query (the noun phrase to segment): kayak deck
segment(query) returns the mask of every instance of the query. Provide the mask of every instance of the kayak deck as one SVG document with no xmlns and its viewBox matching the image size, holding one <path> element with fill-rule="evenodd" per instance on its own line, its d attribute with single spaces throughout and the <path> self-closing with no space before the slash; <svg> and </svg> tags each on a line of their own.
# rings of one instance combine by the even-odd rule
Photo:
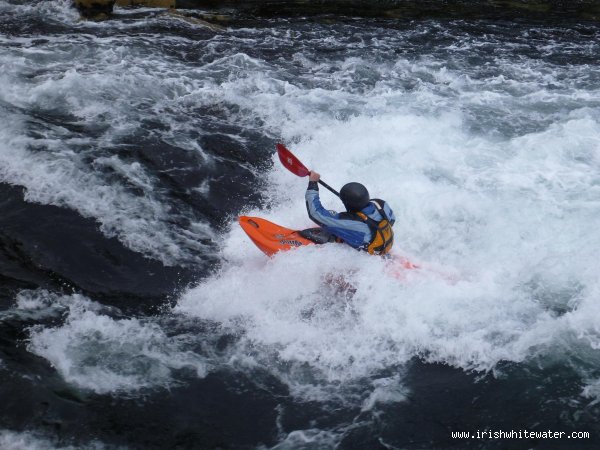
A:
<svg viewBox="0 0 600 450">
<path fill-rule="evenodd" d="M 314 242 L 301 236 L 299 231 L 294 230 L 280 226 L 262 218 L 246 216 L 240 216 L 239 221 L 240 225 L 257 247 L 267 255 L 271 256 L 280 251 L 286 251 L 295 248 L 307 245 L 314 245 Z"/>
</svg>

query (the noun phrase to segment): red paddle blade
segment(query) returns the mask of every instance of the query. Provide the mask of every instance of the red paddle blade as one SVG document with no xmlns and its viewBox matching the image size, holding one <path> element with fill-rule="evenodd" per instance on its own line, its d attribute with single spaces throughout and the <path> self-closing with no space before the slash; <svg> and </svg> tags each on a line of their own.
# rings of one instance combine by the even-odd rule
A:
<svg viewBox="0 0 600 450">
<path fill-rule="evenodd" d="M 309 175 L 310 171 L 282 144 L 277 144 L 276 147 L 281 163 L 290 171 L 300 177 L 305 177 Z"/>
</svg>

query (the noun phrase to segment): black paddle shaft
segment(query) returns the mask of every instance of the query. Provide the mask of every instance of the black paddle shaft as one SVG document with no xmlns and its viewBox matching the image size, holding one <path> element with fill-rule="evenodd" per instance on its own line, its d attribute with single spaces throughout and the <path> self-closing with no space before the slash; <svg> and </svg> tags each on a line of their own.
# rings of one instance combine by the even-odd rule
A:
<svg viewBox="0 0 600 450">
<path fill-rule="evenodd" d="M 330 191 L 338 197 L 340 197 L 340 194 L 330 186 L 323 181 L 319 179 L 318 182 L 324 187 Z"/>
</svg>

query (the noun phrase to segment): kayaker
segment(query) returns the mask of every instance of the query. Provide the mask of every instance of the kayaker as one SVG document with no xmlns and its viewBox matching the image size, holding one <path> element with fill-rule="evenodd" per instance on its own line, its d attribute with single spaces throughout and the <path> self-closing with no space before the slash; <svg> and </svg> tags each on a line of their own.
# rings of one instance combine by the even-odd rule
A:
<svg viewBox="0 0 600 450">
<path fill-rule="evenodd" d="M 334 238 L 329 240 L 341 241 L 357 249 L 366 251 L 372 254 L 385 255 L 391 250 L 393 243 L 393 232 L 392 227 L 395 221 L 394 213 L 385 201 L 378 199 L 370 199 L 369 193 L 365 186 L 359 183 L 353 182 L 344 185 L 340 191 L 340 197 L 347 211 L 339 213 L 325 209 L 320 202 L 318 182 L 321 174 L 311 170 L 309 177 L 309 182 L 305 197 L 309 217 Z"/>
</svg>

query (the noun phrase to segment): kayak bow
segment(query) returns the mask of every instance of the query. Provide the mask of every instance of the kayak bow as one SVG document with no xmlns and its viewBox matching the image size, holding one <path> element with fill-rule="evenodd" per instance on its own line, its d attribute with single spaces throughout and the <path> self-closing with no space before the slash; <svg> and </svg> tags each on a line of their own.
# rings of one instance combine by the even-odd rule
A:
<svg viewBox="0 0 600 450">
<path fill-rule="evenodd" d="M 314 242 L 301 236 L 299 232 L 273 223 L 267 220 L 256 217 L 240 216 L 239 221 L 242 228 L 258 248 L 267 255 L 271 256 L 280 251 L 285 251 L 302 246 L 315 244 Z"/>
</svg>

